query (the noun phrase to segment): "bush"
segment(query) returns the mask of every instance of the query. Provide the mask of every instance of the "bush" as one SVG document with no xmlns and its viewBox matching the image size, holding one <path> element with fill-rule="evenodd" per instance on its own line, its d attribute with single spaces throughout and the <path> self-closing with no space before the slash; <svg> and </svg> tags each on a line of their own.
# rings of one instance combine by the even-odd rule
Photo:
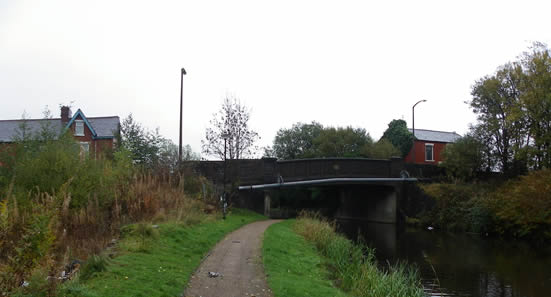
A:
<svg viewBox="0 0 551 297">
<path fill-rule="evenodd" d="M 457 183 L 458 184 L 442 183 L 435 183 L 421 186 L 422 190 L 434 201 L 433 207 L 427 210 L 419 216 L 423 226 L 432 226 L 443 230 L 458 231 L 466 231 L 478 233 L 492 232 L 493 228 L 494 222 L 492 213 L 488 205 L 488 196 L 493 190 L 495 185 L 491 184 Z"/>
<path fill-rule="evenodd" d="M 516 237 L 521 237 L 543 239 L 547 240 L 551 239 L 551 170 L 547 169 L 533 172 L 525 176 L 507 182 L 490 196 L 489 207 L 494 214 L 497 221 L 496 229 L 500 234 L 509 235 Z"/>
<path fill-rule="evenodd" d="M 118 233 L 119 228 L 126 224 L 158 218 L 179 220 L 188 225 L 202 221 L 202 207 L 200 201 L 187 199 L 183 192 L 183 180 L 154 176 L 149 173 L 135 169 L 128 151 L 121 149 L 113 152 L 112 159 L 100 157 L 96 159 L 80 157 L 78 147 L 71 135 L 65 134 L 57 140 L 39 139 L 27 139 L 8 147 L 0 148 L 0 292 L 12 292 L 39 267 L 46 267 L 53 273 L 59 273 L 66 263 L 61 262 L 68 256 L 85 260 L 89 254 L 101 251 Z M 201 196 L 194 192 L 197 188 L 191 187 L 185 191 L 194 196 Z M 187 174 L 190 180 L 199 179 Z M 148 236 L 149 232 L 147 227 L 144 234 Z"/>
<path fill-rule="evenodd" d="M 100 255 L 93 255 L 88 258 L 88 259 L 83 266 L 80 273 L 79 277 L 81 280 L 85 280 L 90 278 L 97 273 L 107 270 L 107 268 L 109 264 L 108 258 L 106 256 Z"/>
<path fill-rule="evenodd" d="M 497 233 L 501 235 L 542 240 L 551 240 L 551 169 L 535 171 L 527 175 L 498 184 L 467 183 L 451 184 L 436 183 L 422 186 L 423 191 L 435 200 L 435 206 L 419 216 L 424 225 L 431 225 L 445 230 L 468 231 L 480 233 Z"/>
</svg>

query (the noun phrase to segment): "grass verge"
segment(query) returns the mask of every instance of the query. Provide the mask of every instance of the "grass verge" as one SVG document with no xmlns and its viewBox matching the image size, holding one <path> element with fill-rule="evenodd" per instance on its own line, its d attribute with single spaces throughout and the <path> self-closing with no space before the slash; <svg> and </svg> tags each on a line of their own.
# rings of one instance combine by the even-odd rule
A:
<svg viewBox="0 0 551 297">
<path fill-rule="evenodd" d="M 367 296 L 420 297 L 425 295 L 416 269 L 403 264 L 381 268 L 377 266 L 373 250 L 365 246 L 356 244 L 335 232 L 335 225 L 311 214 L 303 214 L 293 225 L 294 230 L 315 246 L 318 251 L 324 258 L 335 284 L 344 291 L 354 296 Z"/>
<path fill-rule="evenodd" d="M 105 271 L 96 272 L 86 280 L 74 280 L 62 285 L 59 296 L 105 297 L 114 296 L 120 297 L 157 296 L 180 296 L 194 271 L 199 265 L 205 254 L 226 234 L 248 223 L 263 219 L 261 215 L 245 210 L 234 209 L 226 220 L 210 216 L 200 223 L 190 226 L 180 223 L 165 223 L 158 225 L 158 236 L 145 238 L 139 230 L 143 228 L 134 228 L 130 227 L 127 233 L 119 243 L 119 251 L 117 256 L 111 260 Z"/>
<path fill-rule="evenodd" d="M 293 219 L 269 226 L 264 235 L 263 246 L 263 259 L 265 270 L 268 276 L 268 283 L 275 296 L 284 296 L 288 297 L 297 296 L 348 296 L 333 285 L 329 279 L 330 275 L 323 265 L 323 260 L 316 250 L 314 246 L 292 230 Z"/>
</svg>

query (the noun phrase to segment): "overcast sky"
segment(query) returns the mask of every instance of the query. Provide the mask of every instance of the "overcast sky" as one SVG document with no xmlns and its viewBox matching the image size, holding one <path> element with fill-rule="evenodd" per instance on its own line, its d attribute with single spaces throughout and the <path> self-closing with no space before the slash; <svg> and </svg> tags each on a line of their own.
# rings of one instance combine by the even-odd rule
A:
<svg viewBox="0 0 551 297">
<path fill-rule="evenodd" d="M 551 42 L 551 1 L 298 1 L 152 1 L 0 0 L 0 119 L 16 119 L 26 112 L 28 118 L 40 118 L 46 104 L 57 117 L 60 104 L 72 103 L 74 112 L 79 108 L 89 117 L 118 115 L 122 119 L 130 113 L 145 126 L 152 129 L 158 127 L 163 135 L 178 143 L 180 68 L 184 67 L 188 73 L 184 78 L 184 143 L 189 143 L 197 152 L 213 113 L 218 110 L 225 95 L 235 96 L 251 109 L 250 126 L 260 133 L 260 146 L 271 144 L 278 129 L 291 127 L 292 123 L 317 121 L 327 126 L 351 126 L 364 128 L 377 140 L 392 119 L 405 119 L 411 127 L 411 106 L 421 98 L 429 101 L 416 106 L 416 128 L 451 131 L 464 134 L 475 118 L 465 101 L 470 100 L 470 88 L 476 80 L 493 73 L 498 66 L 513 60 L 534 41 Z"/>
</svg>

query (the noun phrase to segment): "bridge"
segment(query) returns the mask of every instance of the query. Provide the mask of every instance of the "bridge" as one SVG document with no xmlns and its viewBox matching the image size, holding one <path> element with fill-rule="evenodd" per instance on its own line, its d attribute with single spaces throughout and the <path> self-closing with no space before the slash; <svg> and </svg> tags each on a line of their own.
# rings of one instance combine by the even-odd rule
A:
<svg viewBox="0 0 551 297">
<path fill-rule="evenodd" d="M 226 164 L 222 161 L 198 161 L 184 162 L 185 166 L 206 177 L 219 186 L 224 184 L 224 168 L 226 168 L 226 184 L 231 184 L 239 193 L 238 197 L 233 201 L 236 205 L 256 210 L 272 217 L 285 216 L 294 210 L 317 208 L 331 216 L 342 219 L 357 219 L 387 223 L 396 223 L 403 219 L 400 209 L 407 196 L 406 185 L 417 181 L 417 178 L 407 176 L 408 167 L 400 157 L 386 160 L 358 158 L 327 158 L 280 161 L 270 158 L 263 159 L 227 160 Z M 298 200 L 300 196 L 307 202 L 300 204 L 292 200 Z"/>
</svg>

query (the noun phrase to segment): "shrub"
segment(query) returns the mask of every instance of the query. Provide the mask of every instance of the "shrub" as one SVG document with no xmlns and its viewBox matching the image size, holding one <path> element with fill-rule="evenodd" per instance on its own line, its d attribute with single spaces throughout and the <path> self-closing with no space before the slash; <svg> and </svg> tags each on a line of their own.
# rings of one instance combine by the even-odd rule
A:
<svg viewBox="0 0 551 297">
<path fill-rule="evenodd" d="M 433 208 L 427 211 L 422 219 L 423 223 L 431 225 L 442 229 L 453 230 L 467 230 L 468 228 L 467 216 L 469 209 L 467 205 L 469 200 L 476 195 L 475 194 L 474 188 L 467 185 L 459 184 L 433 183 L 435 184 L 423 185 L 422 188 L 426 194 L 427 194 L 435 200 L 435 204 Z"/>
<path fill-rule="evenodd" d="M 153 218 L 168 220 L 179 220 L 186 224 L 193 224 L 202 221 L 202 201 L 187 199 L 184 194 L 182 178 L 152 176 L 149 172 L 136 170 L 128 151 L 121 149 L 112 153 L 112 159 L 100 157 L 96 159 L 88 158 L 80 159 L 78 147 L 71 135 L 66 134 L 57 139 L 27 139 L 8 147 L 0 147 L 0 292 L 14 292 L 24 279 L 28 279 L 36 269 L 41 267 L 53 273 L 59 273 L 67 263 L 63 263 L 70 252 L 72 258 L 86 259 L 89 254 L 97 253 L 107 246 L 118 233 L 121 226 L 141 221 L 149 221 Z M 85 278 L 102 268 L 96 257 L 90 257 L 90 272 L 82 271 Z M 144 239 L 156 231 L 150 232 L 150 226 L 143 229 Z M 192 180 L 198 178 L 187 175 Z"/>
<path fill-rule="evenodd" d="M 518 237 L 525 237 L 551 240 L 551 170 L 547 169 L 533 172 L 525 176 L 507 182 L 490 196 L 489 207 L 494 214 L 497 221 L 497 231 L 502 234 Z"/>
<path fill-rule="evenodd" d="M 94 274 L 107 270 L 108 264 L 109 266 L 109 261 L 107 257 L 102 255 L 93 255 L 88 258 L 88 259 L 84 264 L 81 270 L 79 277 L 81 280 L 85 280 L 91 278 Z"/>
<path fill-rule="evenodd" d="M 524 238 L 547 240 L 551 240 L 551 197 L 551 169 L 535 171 L 527 175 L 498 184 L 485 183 L 433 184 L 422 186 L 423 191 L 435 200 L 435 206 L 421 215 L 421 220 L 425 225 L 430 224 L 439 228 L 449 230 L 470 231 L 480 233 L 497 233 L 503 235 Z"/>
</svg>

